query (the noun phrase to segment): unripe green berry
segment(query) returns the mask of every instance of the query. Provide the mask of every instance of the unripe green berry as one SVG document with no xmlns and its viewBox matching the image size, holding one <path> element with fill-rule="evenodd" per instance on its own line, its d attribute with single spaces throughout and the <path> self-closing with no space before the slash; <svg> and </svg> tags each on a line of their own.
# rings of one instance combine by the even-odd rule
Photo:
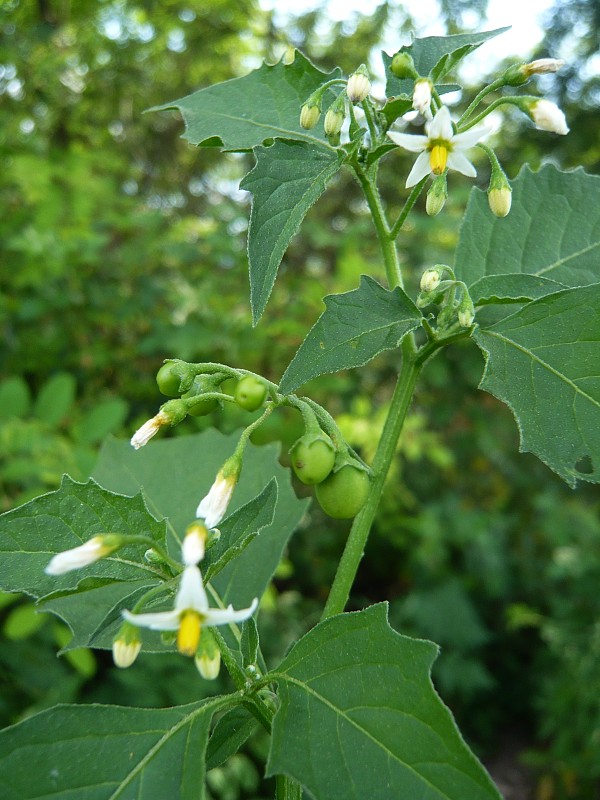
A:
<svg viewBox="0 0 600 800">
<path fill-rule="evenodd" d="M 174 366 L 172 362 L 167 362 L 161 366 L 156 376 L 156 381 L 160 392 L 165 395 L 171 397 L 178 397 L 180 393 L 180 377 L 173 373 L 172 368 Z"/>
<path fill-rule="evenodd" d="M 321 483 L 330 474 L 335 462 L 335 448 L 329 436 L 325 433 L 315 434 L 307 433 L 295 442 L 290 451 L 292 468 L 299 480 L 305 484 L 312 485 Z"/>
<path fill-rule="evenodd" d="M 215 391 L 216 387 L 207 376 L 198 376 L 195 380 L 191 389 L 183 395 L 183 399 L 198 396 L 198 402 L 188 407 L 187 413 L 192 416 L 204 416 L 216 410 L 219 405 L 219 401 L 215 398 L 202 398 L 202 393 Z"/>
<path fill-rule="evenodd" d="M 399 78 L 402 79 L 414 78 L 417 74 L 414 66 L 414 62 L 409 53 L 403 52 L 399 52 L 394 55 L 391 64 L 391 70 L 394 75 Z"/>
<path fill-rule="evenodd" d="M 316 496 L 324 512 L 333 518 L 342 519 L 353 518 L 362 508 L 366 502 L 370 486 L 370 480 L 367 472 L 350 464 L 346 464 L 337 472 L 330 474 L 326 480 L 316 486 Z"/>
<path fill-rule="evenodd" d="M 256 411 L 264 402 L 267 395 L 267 386 L 261 379 L 251 375 L 246 375 L 240 379 L 235 389 L 234 396 L 235 400 L 240 407 L 248 411 Z"/>
</svg>

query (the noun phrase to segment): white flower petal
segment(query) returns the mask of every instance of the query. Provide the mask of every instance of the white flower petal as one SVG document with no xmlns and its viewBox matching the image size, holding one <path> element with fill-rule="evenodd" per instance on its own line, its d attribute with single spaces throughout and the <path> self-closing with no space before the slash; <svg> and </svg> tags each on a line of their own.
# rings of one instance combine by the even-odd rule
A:
<svg viewBox="0 0 600 800">
<path fill-rule="evenodd" d="M 185 567 L 181 576 L 180 586 L 175 601 L 175 608 L 178 614 L 185 610 L 195 610 L 204 615 L 207 611 L 209 606 L 200 571 L 197 566 L 190 565 Z"/>
<path fill-rule="evenodd" d="M 409 152 L 422 152 L 427 148 L 428 142 L 427 136 L 421 135 L 417 135 L 388 131 L 387 135 L 393 142 Z"/>
<path fill-rule="evenodd" d="M 196 513 L 196 517 L 204 519 L 206 526 L 210 529 L 214 528 L 224 517 L 236 484 L 236 477 L 233 475 L 228 478 L 224 478 L 220 472 L 219 472 L 207 495 L 203 498 L 198 506 Z"/>
<path fill-rule="evenodd" d="M 459 151 L 469 149 L 491 133 L 490 128 L 485 125 L 480 125 L 463 132 L 455 135 L 452 139 L 452 149 Z"/>
<path fill-rule="evenodd" d="M 136 450 L 147 444 L 150 440 L 158 431 L 164 423 L 164 416 L 160 413 L 154 417 L 145 422 L 133 435 L 130 441 L 131 444 Z"/>
<path fill-rule="evenodd" d="M 152 630 L 178 630 L 180 622 L 180 612 L 177 608 L 170 611 L 140 614 L 133 614 L 127 610 L 123 610 L 122 614 L 126 621 L 139 627 L 146 627 Z"/>
<path fill-rule="evenodd" d="M 56 576 L 64 574 L 72 570 L 81 568 L 91 564 L 103 557 L 109 551 L 103 544 L 102 537 L 96 536 L 79 546 L 56 554 L 51 560 L 45 569 L 46 574 Z"/>
<path fill-rule="evenodd" d="M 453 131 L 449 109 L 445 106 L 442 106 L 437 112 L 428 127 L 428 139 L 440 139 L 450 141 L 453 136 Z"/>
<path fill-rule="evenodd" d="M 447 165 L 449 169 L 455 170 L 469 177 L 476 177 L 476 171 L 473 165 L 465 156 L 460 153 L 452 152 L 448 152 Z"/>
<path fill-rule="evenodd" d="M 249 618 L 254 612 L 258 605 L 258 600 L 256 597 L 249 608 L 238 610 L 234 610 L 230 604 L 227 609 L 211 609 L 203 613 L 203 623 L 207 626 L 215 626 L 224 624 L 241 622 Z"/>
<path fill-rule="evenodd" d="M 189 527 L 182 544 L 182 560 L 185 566 L 192 566 L 196 565 L 204 558 L 207 533 L 205 526 L 200 523 L 196 523 Z"/>
<path fill-rule="evenodd" d="M 427 152 L 423 152 L 418 156 L 408 177 L 406 183 L 406 187 L 410 188 L 418 183 L 431 172 L 430 166 L 429 153 Z"/>
</svg>

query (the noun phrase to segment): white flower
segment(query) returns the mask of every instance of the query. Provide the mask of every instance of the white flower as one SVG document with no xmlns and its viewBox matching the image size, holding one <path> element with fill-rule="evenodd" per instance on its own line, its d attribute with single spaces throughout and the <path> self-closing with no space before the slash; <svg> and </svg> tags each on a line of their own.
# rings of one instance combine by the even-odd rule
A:
<svg viewBox="0 0 600 800">
<path fill-rule="evenodd" d="M 80 546 L 56 554 L 50 561 L 45 570 L 46 574 L 56 576 L 64 574 L 72 570 L 78 569 L 89 565 L 109 554 L 118 548 L 121 543 L 121 537 L 114 535 L 99 535 L 94 537 Z"/>
<path fill-rule="evenodd" d="M 566 135 L 569 131 L 564 114 L 560 108 L 553 103 L 544 99 L 540 99 L 531 103 L 529 107 L 529 112 L 532 119 L 538 128 L 544 130 L 563 135 Z"/>
<path fill-rule="evenodd" d="M 254 599 L 250 607 L 235 611 L 230 604 L 227 609 L 210 609 L 199 568 L 195 566 L 186 566 L 182 574 L 179 588 L 173 610 L 164 612 L 134 614 L 125 610 L 122 615 L 131 624 L 153 630 L 164 630 L 177 631 L 177 645 L 180 652 L 193 657 L 197 650 L 202 626 L 213 626 L 241 622 L 249 618 L 254 612 L 258 604 L 258 598 Z"/>
<path fill-rule="evenodd" d="M 182 560 L 185 566 L 191 566 L 196 565 L 204 558 L 206 542 L 208 537 L 208 532 L 205 525 L 200 522 L 195 522 L 187 528 L 185 536 L 182 545 Z"/>
<path fill-rule="evenodd" d="M 432 86 L 429 79 L 424 78 L 416 81 L 414 86 L 413 95 L 413 108 L 424 116 L 431 118 L 431 113 L 430 109 L 432 96 Z"/>
<path fill-rule="evenodd" d="M 463 151 L 472 147 L 490 132 L 486 126 L 476 126 L 462 133 L 454 134 L 449 109 L 445 106 L 441 107 L 427 127 L 427 136 L 390 132 L 386 135 L 396 144 L 411 152 L 420 153 L 406 181 L 406 187 L 410 188 L 418 183 L 431 172 L 436 175 L 442 174 L 446 168 L 453 169 L 469 177 L 476 177 L 476 171 L 470 161 L 463 155 Z"/>
<path fill-rule="evenodd" d="M 222 469 L 218 474 L 208 493 L 200 502 L 196 512 L 196 516 L 204 520 L 207 528 L 211 529 L 218 525 L 223 518 L 226 512 L 237 481 L 237 475 L 235 472 L 224 477 Z"/>
<path fill-rule="evenodd" d="M 136 450 L 147 444 L 150 439 L 155 435 L 162 426 L 169 424 L 169 418 L 162 412 L 160 412 L 149 420 L 144 423 L 134 434 L 131 439 L 130 443 Z"/>
</svg>

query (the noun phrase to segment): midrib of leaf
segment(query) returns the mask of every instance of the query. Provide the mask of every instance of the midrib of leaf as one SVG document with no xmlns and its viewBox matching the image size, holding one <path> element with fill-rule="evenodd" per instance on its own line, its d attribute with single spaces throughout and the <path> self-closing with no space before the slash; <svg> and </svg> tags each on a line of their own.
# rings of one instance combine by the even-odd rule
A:
<svg viewBox="0 0 600 800">
<path fill-rule="evenodd" d="M 543 268 L 532 274 L 536 276 L 540 276 L 558 267 L 563 265 L 569 261 L 585 254 L 600 246 L 600 241 L 591 244 L 580 250 L 570 254 L 548 266 Z"/>
<path fill-rule="evenodd" d="M 108 800 L 116 800 L 136 776 L 142 768 L 146 766 L 160 750 L 162 746 L 186 724 L 192 722 L 194 718 L 211 709 L 213 714 L 221 708 L 237 705 L 238 701 L 236 697 L 230 696 L 210 701 L 183 718 L 164 734 L 161 738 L 135 766 L 120 783 L 116 790 L 111 794 Z M 148 733 L 148 731 L 143 731 L 142 734 Z"/>
<path fill-rule="evenodd" d="M 368 738 L 388 756 L 410 771 L 420 780 L 433 790 L 442 798 L 446 798 L 446 800 L 452 800 L 449 796 L 440 792 L 440 789 L 433 784 L 413 767 L 398 757 L 397 755 L 378 740 L 366 729 L 350 717 L 346 713 L 320 694 L 307 684 L 302 681 L 284 673 L 273 672 L 268 675 L 274 680 L 288 682 L 293 684 L 304 690 L 322 703 Z M 393 709 L 404 716 L 412 719 L 419 723 L 423 724 L 421 720 L 417 717 L 399 709 Z M 466 778 L 472 781 L 471 776 L 463 772 Z"/>
<path fill-rule="evenodd" d="M 288 129 L 272 124 L 259 122 L 255 120 L 243 117 L 227 114 L 220 112 L 214 112 L 212 115 L 235 121 L 240 121 L 247 125 L 272 131 L 277 131 L 282 134 L 282 138 L 306 141 L 333 152 L 337 152 L 336 148 L 323 141 L 308 134 Z M 274 138 L 272 135 L 265 138 Z M 189 130 L 189 123 L 186 128 Z M 229 148 L 225 145 L 226 150 Z"/>
<path fill-rule="evenodd" d="M 600 409 L 600 403 L 581 389 L 573 381 L 540 358 L 532 351 L 512 340 L 506 336 L 488 329 L 482 331 L 482 334 L 496 337 L 526 355 L 560 379 L 569 386 L 576 392 Z"/>
</svg>

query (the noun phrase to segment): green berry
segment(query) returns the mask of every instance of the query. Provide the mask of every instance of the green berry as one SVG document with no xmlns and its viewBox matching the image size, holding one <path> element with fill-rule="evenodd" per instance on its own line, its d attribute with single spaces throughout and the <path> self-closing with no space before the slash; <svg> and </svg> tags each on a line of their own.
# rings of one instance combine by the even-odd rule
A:
<svg viewBox="0 0 600 800">
<path fill-rule="evenodd" d="M 159 370 L 156 376 L 156 381 L 160 392 L 165 395 L 171 397 L 178 397 L 180 393 L 179 389 L 180 385 L 180 377 L 173 373 L 172 369 L 173 364 L 167 361 Z"/>
<path fill-rule="evenodd" d="M 368 472 L 346 463 L 339 471 L 331 474 L 326 480 L 316 486 L 316 496 L 324 512 L 333 518 L 342 519 L 353 518 L 365 504 L 370 489 L 370 481 Z"/>
<path fill-rule="evenodd" d="M 267 387 L 263 381 L 256 377 L 251 375 L 246 375 L 240 379 L 235 388 L 234 397 L 238 405 L 242 408 L 248 411 L 256 411 L 264 402 L 267 395 Z"/>
<path fill-rule="evenodd" d="M 188 398 L 198 396 L 198 402 L 188 408 L 187 413 L 192 416 L 203 416 L 213 412 L 219 407 L 219 401 L 215 398 L 202 398 L 202 393 L 216 391 L 215 385 L 204 377 L 196 378 L 192 387 L 183 397 Z"/>
<path fill-rule="evenodd" d="M 299 480 L 308 485 L 318 484 L 325 480 L 333 468 L 335 460 L 335 449 L 332 441 L 325 433 L 317 435 L 306 434 L 295 443 L 290 450 L 292 467 Z"/>
</svg>

